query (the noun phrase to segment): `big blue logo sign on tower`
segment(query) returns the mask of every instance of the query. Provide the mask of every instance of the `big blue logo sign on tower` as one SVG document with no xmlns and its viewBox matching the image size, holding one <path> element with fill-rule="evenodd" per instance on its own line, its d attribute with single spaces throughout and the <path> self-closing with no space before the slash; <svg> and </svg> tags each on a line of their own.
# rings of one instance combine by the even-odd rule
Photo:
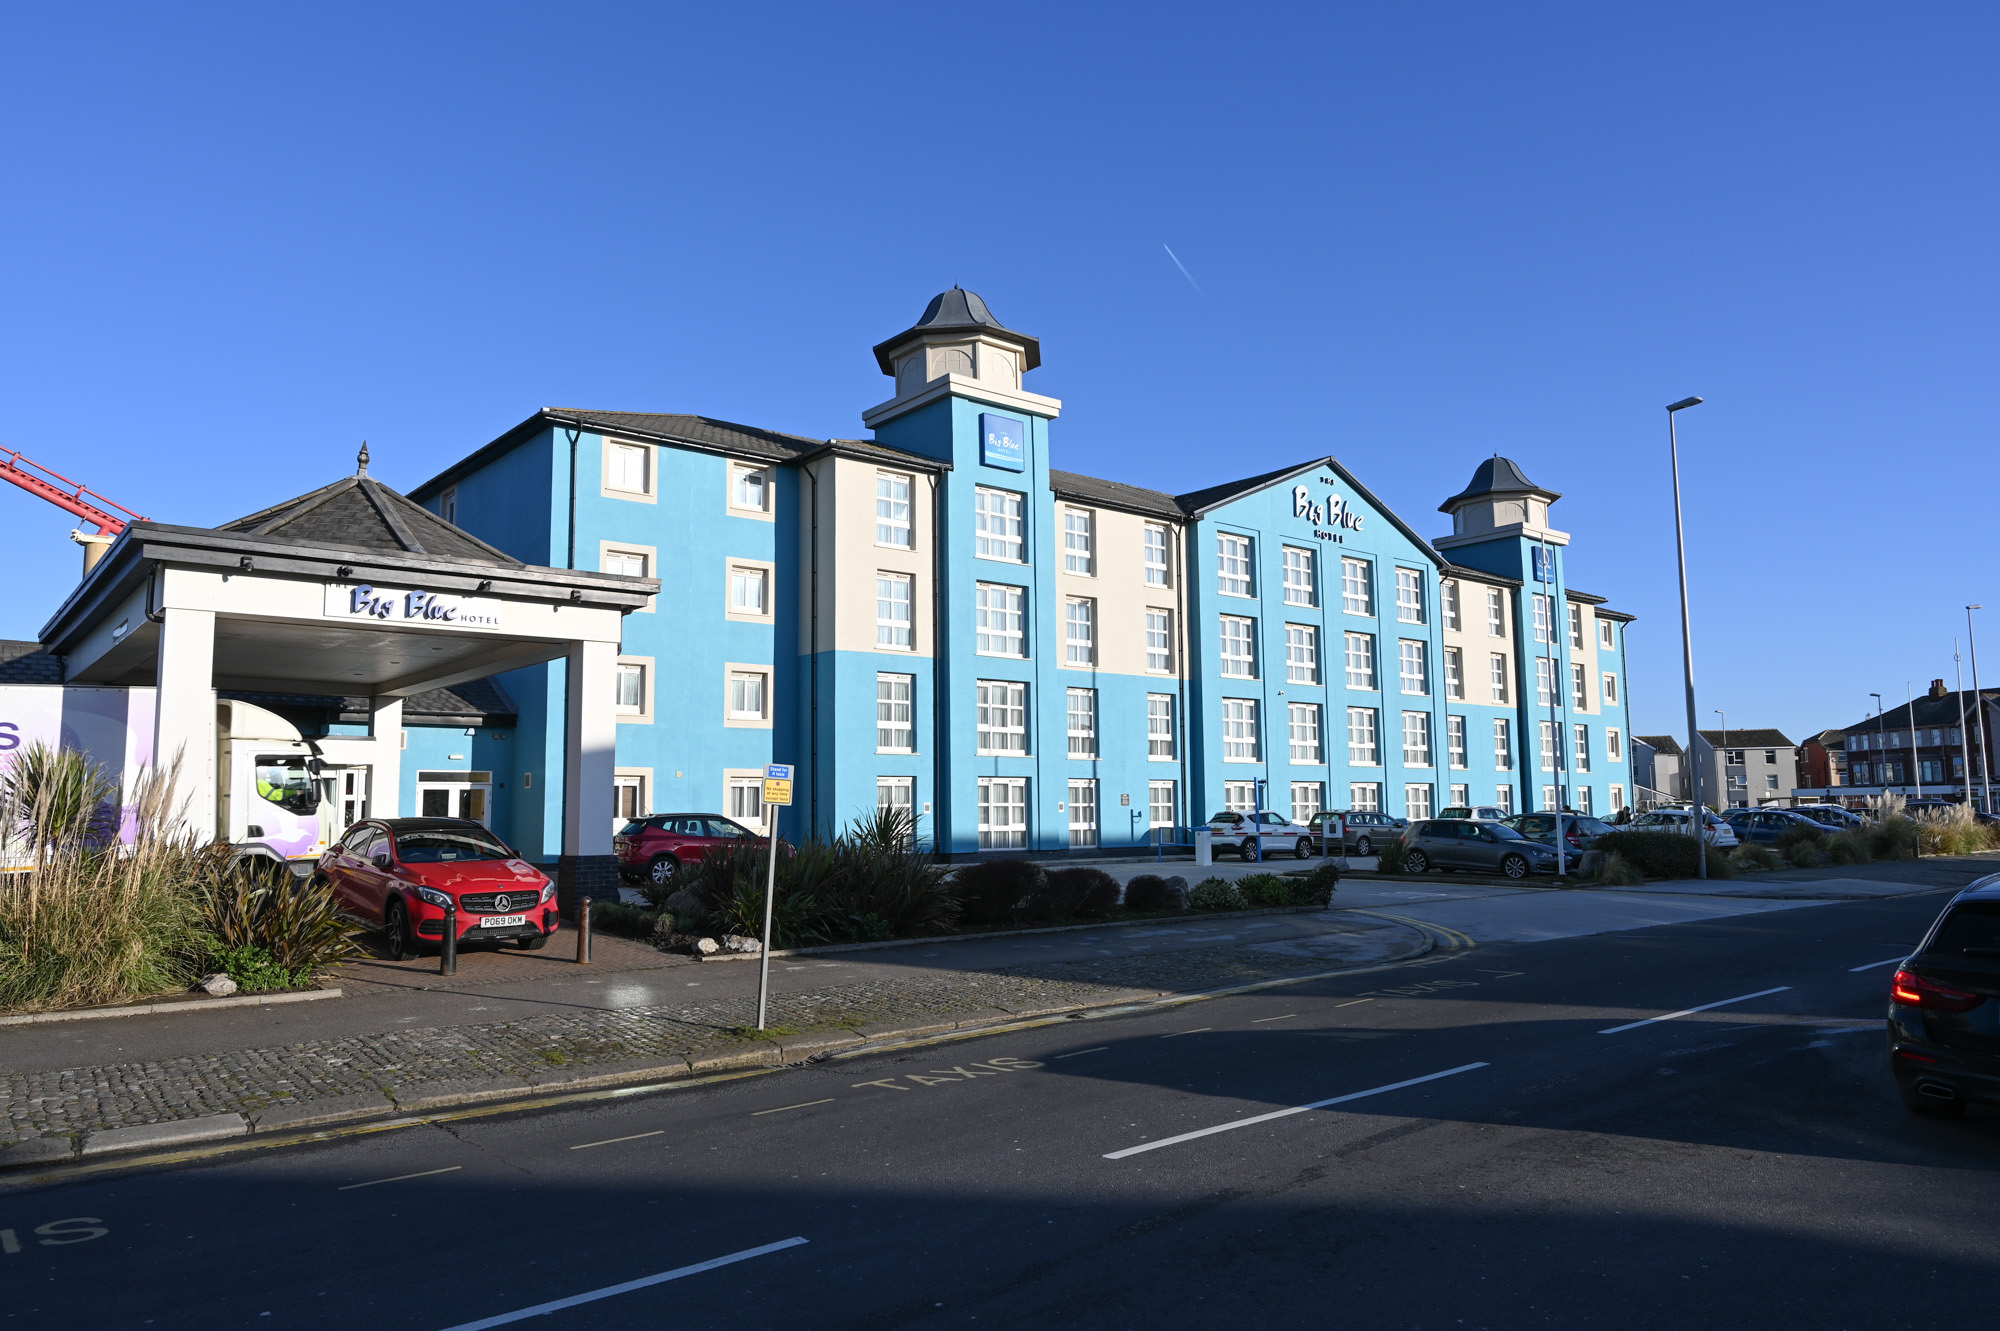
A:
<svg viewBox="0 0 2000 1331">
<path fill-rule="evenodd" d="M 1025 470 L 1025 456 L 1024 439 L 1026 427 L 1024 422 L 997 414 L 983 413 L 980 418 L 981 438 L 981 460 L 984 465 L 1019 472 Z"/>
</svg>

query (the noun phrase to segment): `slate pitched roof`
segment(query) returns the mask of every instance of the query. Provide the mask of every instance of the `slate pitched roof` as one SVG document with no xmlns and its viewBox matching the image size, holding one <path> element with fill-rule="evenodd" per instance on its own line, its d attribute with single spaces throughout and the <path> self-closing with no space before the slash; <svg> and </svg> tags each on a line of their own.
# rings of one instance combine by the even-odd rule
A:
<svg viewBox="0 0 2000 1331">
<path fill-rule="evenodd" d="M 1315 458 L 1303 463 L 1294 464 L 1255 476 L 1179 495 L 1175 501 L 1189 516 L 1198 516 L 1202 511 L 1295 475 L 1303 474 L 1325 464 L 1329 459 Z"/>
<path fill-rule="evenodd" d="M 514 568 L 525 567 L 524 563 L 449 523 L 399 493 L 364 475 L 343 478 L 312 492 L 220 526 L 218 530 L 310 545 L 403 552 L 467 563 L 482 563 Z"/>
<path fill-rule="evenodd" d="M 788 462 L 824 446 L 829 441 L 732 423 L 696 415 L 665 413 L 642 413 L 580 409 L 547 408 L 547 414 L 571 417 L 613 433 L 640 433 L 680 439 L 737 455 Z"/>
<path fill-rule="evenodd" d="M 1960 692 L 1949 692 L 1937 697 L 1923 696 L 1889 708 L 1879 717 L 1868 717 L 1846 727 L 1839 732 L 1846 735 L 1914 725 L 1921 728 L 1959 726 L 1961 697 L 1968 723 L 1974 725 L 1975 695 L 1971 689 Z M 2000 701 L 2000 690 L 1981 688 L 1980 693 L 1991 710 Z"/>
<path fill-rule="evenodd" d="M 1669 735 L 1634 735 L 1632 739 L 1645 744 L 1657 753 L 1673 756 L 1680 756 L 1683 752 L 1676 739 Z"/>
<path fill-rule="evenodd" d="M 1531 493 L 1548 496 L 1551 500 L 1561 498 L 1559 494 L 1535 485 L 1513 460 L 1495 454 L 1478 465 L 1467 487 L 1441 504 L 1438 511 L 1449 513 L 1463 501 L 1490 494 Z"/>
<path fill-rule="evenodd" d="M 1755 748 L 1796 747 L 1780 730 L 1769 728 L 1757 729 L 1730 728 L 1726 730 L 1702 730 L 1698 733 L 1711 745 L 1720 748 Z"/>
<path fill-rule="evenodd" d="M 893 355 L 904 345 L 927 333 L 960 330 L 998 333 L 1023 347 L 1025 354 L 1023 370 L 1033 370 L 1041 364 L 1039 339 L 1007 328 L 992 314 L 982 298 L 974 293 L 956 286 L 932 299 L 917 324 L 872 348 L 883 374 L 894 374 Z"/>
<path fill-rule="evenodd" d="M 0 684 L 59 684 L 63 682 L 62 659 L 45 650 L 40 642 L 12 640 L 0 640 Z"/>
<path fill-rule="evenodd" d="M 1186 515 L 1172 494 L 1084 475 L 1051 469 L 1049 473 L 1051 490 L 1059 496 L 1137 513 L 1175 520 L 1184 519 Z"/>
</svg>

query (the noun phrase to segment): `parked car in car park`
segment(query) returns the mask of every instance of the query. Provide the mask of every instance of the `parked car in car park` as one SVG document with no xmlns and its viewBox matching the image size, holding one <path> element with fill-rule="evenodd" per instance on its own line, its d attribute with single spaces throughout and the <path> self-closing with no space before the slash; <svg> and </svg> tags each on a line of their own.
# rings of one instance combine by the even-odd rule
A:
<svg viewBox="0 0 2000 1331">
<path fill-rule="evenodd" d="M 1207 825 L 1213 834 L 1214 850 L 1234 850 L 1243 860 L 1251 862 L 1281 854 L 1289 854 L 1302 859 L 1314 855 L 1314 842 L 1306 827 L 1294 823 L 1281 813 L 1268 809 L 1252 815 L 1230 810 L 1213 814 Z"/>
<path fill-rule="evenodd" d="M 1814 820 L 1792 810 L 1776 808 L 1744 809 L 1732 809 L 1722 816 L 1743 843 L 1774 844 L 1788 831 L 1798 826 L 1823 832 L 1829 829 Z"/>
<path fill-rule="evenodd" d="M 1914 953 L 1899 966 L 1892 981 L 1888 1025 L 1890 1068 L 1906 1106 L 1915 1113 L 1955 1117 L 1969 1103 L 2000 1104 L 2000 874 L 1980 880 L 1950 901 Z"/>
<path fill-rule="evenodd" d="M 1525 879 L 1533 873 L 1554 873 L 1558 865 L 1555 849 L 1529 840 L 1506 824 L 1462 819 L 1435 819 L 1415 821 L 1403 832 L 1406 871 L 1419 875 L 1435 868 L 1448 872 L 1460 870 L 1496 872 L 1510 879 Z"/>
<path fill-rule="evenodd" d="M 321 856 L 316 869 L 348 915 L 383 928 L 392 960 L 413 957 L 423 943 L 443 941 L 448 909 L 457 910 L 457 942 L 510 941 L 522 949 L 541 949 L 560 926 L 552 882 L 476 821 L 433 818 L 372 819 L 356 824 Z"/>
<path fill-rule="evenodd" d="M 1324 811 L 1312 815 L 1306 826 L 1313 848 L 1304 854 L 1349 854 L 1366 857 L 1374 855 L 1382 844 L 1399 836 L 1407 821 L 1376 811 Z M 1345 825 L 1344 840 L 1340 829 L 1343 820 Z"/>
<path fill-rule="evenodd" d="M 1687 836 L 1689 829 L 1689 811 L 1683 807 L 1654 809 L 1640 817 L 1633 825 L 1634 830 L 1650 830 L 1673 831 Z M 1704 810 L 1704 838 L 1710 845 L 1720 849 L 1734 849 L 1740 843 L 1733 829 L 1713 812 Z"/>
<path fill-rule="evenodd" d="M 1794 806 L 1790 811 L 1818 823 L 1826 830 L 1833 831 L 1862 827 L 1864 821 L 1861 816 L 1853 811 L 1837 805 L 1814 804 Z"/>
<path fill-rule="evenodd" d="M 1591 847 L 1598 837 L 1614 830 L 1611 826 L 1593 817 L 1571 813 L 1540 812 L 1516 815 L 1504 820 L 1505 824 L 1528 840 L 1554 847 L 1557 821 L 1560 816 L 1567 853 L 1573 856 Z"/>
<path fill-rule="evenodd" d="M 1437 817 L 1443 819 L 1465 819 L 1477 821 L 1505 821 L 1510 815 L 1505 811 L 1496 806 L 1448 806 L 1438 812 Z"/>
<path fill-rule="evenodd" d="M 725 816 L 705 813 L 667 813 L 630 820 L 613 838 L 613 854 L 618 861 L 620 878 L 629 883 L 648 882 L 664 884 L 683 863 L 703 858 L 716 849 L 749 843 L 768 848 L 768 839 Z M 787 849 L 781 838 L 780 851 Z"/>
</svg>

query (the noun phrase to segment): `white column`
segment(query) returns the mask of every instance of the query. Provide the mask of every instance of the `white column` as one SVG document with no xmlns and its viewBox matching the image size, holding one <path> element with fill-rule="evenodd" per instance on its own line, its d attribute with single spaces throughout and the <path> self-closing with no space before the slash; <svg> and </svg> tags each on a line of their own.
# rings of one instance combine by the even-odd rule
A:
<svg viewBox="0 0 2000 1331">
<path fill-rule="evenodd" d="M 162 612 L 156 669 L 156 712 L 153 751 L 156 768 L 174 779 L 173 807 L 188 830 L 204 843 L 228 831 L 216 827 L 215 754 L 215 697 L 213 688 L 214 612 L 171 607 Z"/>
<path fill-rule="evenodd" d="M 374 757 L 370 776 L 369 817 L 384 818 L 403 816 L 400 804 L 403 697 L 379 698 L 370 701 L 370 728 L 374 743 Z"/>
<path fill-rule="evenodd" d="M 617 644 L 613 642 L 587 641 L 571 644 L 568 655 L 566 750 L 565 754 L 563 855 L 568 856 L 609 856 L 612 852 L 613 789 L 617 724 L 614 703 Z"/>
</svg>

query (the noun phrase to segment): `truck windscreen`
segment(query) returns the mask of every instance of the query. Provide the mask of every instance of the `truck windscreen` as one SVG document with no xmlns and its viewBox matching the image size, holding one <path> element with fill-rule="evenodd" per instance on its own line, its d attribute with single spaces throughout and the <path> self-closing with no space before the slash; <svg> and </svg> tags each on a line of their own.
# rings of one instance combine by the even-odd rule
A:
<svg viewBox="0 0 2000 1331">
<path fill-rule="evenodd" d="M 259 797 L 293 814 L 305 815 L 314 813 L 318 809 L 319 793 L 308 771 L 305 755 L 258 755 L 255 760 L 256 791 Z"/>
</svg>

